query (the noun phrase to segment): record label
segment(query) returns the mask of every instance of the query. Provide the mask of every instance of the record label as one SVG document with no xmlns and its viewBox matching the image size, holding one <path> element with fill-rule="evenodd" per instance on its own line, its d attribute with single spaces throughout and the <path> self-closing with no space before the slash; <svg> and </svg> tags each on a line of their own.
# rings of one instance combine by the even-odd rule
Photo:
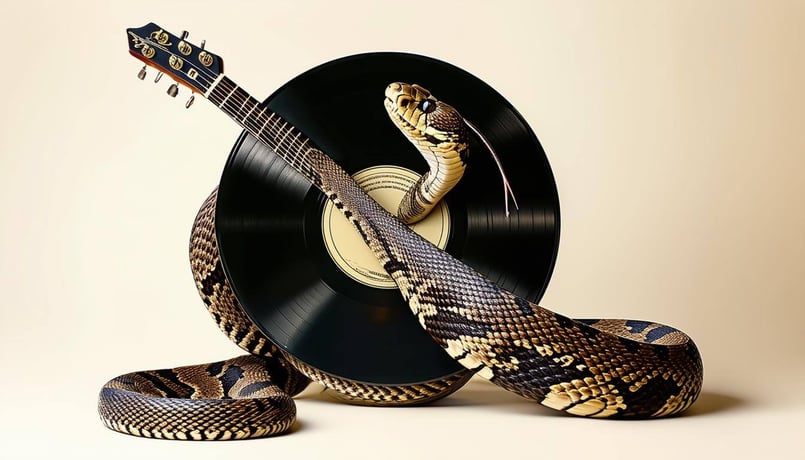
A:
<svg viewBox="0 0 805 460">
<path fill-rule="evenodd" d="M 335 264 L 342 272 L 356 281 L 373 288 L 396 289 L 396 285 L 393 280 L 383 269 L 377 259 L 349 222 L 335 207 L 331 201 L 327 201 L 322 216 L 322 233 L 326 249 Z M 365 168 L 352 176 L 369 195 L 389 212 L 394 215 L 405 193 L 413 186 L 421 175 L 404 167 L 388 165 Z M 450 233 L 450 214 L 444 199 L 422 220 L 409 227 L 442 250 L 446 247 Z"/>
</svg>

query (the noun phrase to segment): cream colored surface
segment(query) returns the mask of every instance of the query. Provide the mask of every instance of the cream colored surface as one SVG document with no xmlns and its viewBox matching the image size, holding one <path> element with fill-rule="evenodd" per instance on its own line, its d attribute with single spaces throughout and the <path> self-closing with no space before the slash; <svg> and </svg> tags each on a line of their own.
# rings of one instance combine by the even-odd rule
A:
<svg viewBox="0 0 805 460">
<path fill-rule="evenodd" d="M 296 453 L 301 458 L 803 458 L 805 274 L 805 129 L 804 4 L 794 1 L 425 2 L 408 0 L 393 2 L 19 2 L 4 7 L 0 25 L 3 101 L 0 127 L 1 309 L 0 449 L 2 458 L 285 458 Z M 238 354 L 206 315 L 192 283 L 185 249 L 195 209 L 215 184 L 239 129 L 203 100 L 186 112 L 184 91 L 173 101 L 164 94 L 168 84 L 137 81 L 138 62 L 128 56 L 124 29 L 151 21 L 177 33 L 185 29 L 227 60 L 228 73 L 255 95 L 266 95 L 297 74 L 321 62 L 352 53 L 376 50 L 410 51 L 441 58 L 470 71 L 494 86 L 522 112 L 542 141 L 555 172 L 561 196 L 562 236 L 558 264 L 543 304 L 569 315 L 643 318 L 669 323 L 691 333 L 702 350 L 706 371 L 704 394 L 688 416 L 659 421 L 626 423 L 560 417 L 479 381 L 434 407 L 391 409 L 344 406 L 312 391 L 299 400 L 299 426 L 295 433 L 277 439 L 211 444 L 150 441 L 119 435 L 103 428 L 95 412 L 97 390 L 106 379 L 126 371 L 207 361 Z"/>
</svg>

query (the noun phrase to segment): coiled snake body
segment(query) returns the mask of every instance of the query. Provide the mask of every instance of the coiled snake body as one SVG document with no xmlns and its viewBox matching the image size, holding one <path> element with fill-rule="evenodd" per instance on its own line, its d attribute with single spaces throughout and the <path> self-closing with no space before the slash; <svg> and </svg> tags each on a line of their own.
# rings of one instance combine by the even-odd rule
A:
<svg viewBox="0 0 805 460">
<path fill-rule="evenodd" d="M 575 320 L 559 315 L 498 287 L 471 268 L 421 238 L 402 222 L 418 220 L 460 177 L 466 158 L 466 141 L 460 114 L 419 86 L 393 82 L 386 90 L 385 104 L 391 118 L 427 158 L 432 168 L 403 199 L 397 219 L 372 200 L 344 170 L 306 140 L 286 145 L 276 141 L 271 147 L 326 195 L 352 224 L 394 281 L 420 323 L 430 336 L 470 372 L 461 372 L 442 380 L 407 386 L 366 385 L 337 378 L 310 367 L 272 346 L 241 310 L 220 265 L 214 232 L 215 191 L 206 201 L 198 215 L 191 238 L 191 265 L 199 292 L 224 333 L 252 355 L 218 363 L 128 374 L 111 380 L 100 390 L 99 411 L 103 422 L 113 430 L 142 436 L 187 439 L 225 439 L 261 436 L 283 432 L 293 424 L 296 410 L 290 397 L 302 390 L 311 378 L 340 393 L 345 399 L 386 404 L 424 403 L 450 394 L 474 373 L 510 391 L 554 409 L 581 416 L 624 418 L 660 417 L 680 413 L 693 404 L 702 386 L 702 363 L 696 346 L 687 335 L 670 327 L 642 321 L 618 320 Z M 225 108 L 236 87 L 225 77 L 210 91 L 209 98 Z M 244 127 L 258 138 L 265 133 L 245 123 Z"/>
</svg>

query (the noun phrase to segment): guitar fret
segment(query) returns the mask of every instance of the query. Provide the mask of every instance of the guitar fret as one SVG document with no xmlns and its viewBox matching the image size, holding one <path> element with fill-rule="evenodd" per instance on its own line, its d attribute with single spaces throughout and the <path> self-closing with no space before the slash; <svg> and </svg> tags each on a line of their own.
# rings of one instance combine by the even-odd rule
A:
<svg viewBox="0 0 805 460">
<path fill-rule="evenodd" d="M 220 108 L 245 129 L 267 145 L 292 167 L 305 176 L 310 177 L 316 177 L 316 173 L 307 162 L 307 154 L 313 146 L 311 141 L 303 133 L 282 117 L 270 110 L 268 106 L 255 99 L 228 78 L 222 77 L 211 85 L 206 95 L 209 100 Z"/>
<path fill-rule="evenodd" d="M 274 122 L 272 126 L 272 127 L 276 132 L 277 128 L 277 124 L 281 121 L 285 121 L 282 118 L 278 117 L 277 118 Z M 288 123 L 286 122 L 285 122 L 286 124 Z"/>
<path fill-rule="evenodd" d="M 219 106 L 219 108 L 223 108 L 223 106 L 227 101 L 232 94 L 238 89 L 238 86 L 236 84 L 234 87 L 229 93 L 223 100 Z"/>
<path fill-rule="evenodd" d="M 259 121 L 260 119 L 264 114 L 267 108 L 266 106 L 263 106 L 263 108 L 259 114 L 255 117 L 255 121 Z M 253 109 L 260 105 L 258 103 L 252 110 L 253 112 Z M 248 114 L 247 115 L 248 117 Z"/>
<path fill-rule="evenodd" d="M 306 137 L 305 138 L 299 148 L 300 150 L 301 151 L 306 145 L 309 141 L 310 139 Z M 304 151 L 304 154 L 307 155 L 310 149 L 309 147 L 308 149 Z M 301 135 L 301 132 L 300 133 Z"/>
<path fill-rule="evenodd" d="M 275 148 L 279 147 L 279 145 L 276 141 L 276 134 L 274 133 L 278 132 L 277 127 L 277 126 L 280 121 L 284 121 L 280 116 L 276 117 L 272 125 L 272 128 L 274 132 L 270 132 L 270 139 L 272 143 L 273 141 L 273 147 Z"/>
<path fill-rule="evenodd" d="M 246 97 L 241 104 L 240 109 L 239 107 L 238 112 L 241 112 L 245 106 L 248 101 L 249 101 L 249 97 Z M 245 120 L 245 117 L 244 118 Z"/>
<path fill-rule="evenodd" d="M 247 95 L 247 100 L 252 102 L 252 107 L 243 117 L 243 121 L 245 125 L 248 121 L 251 126 L 257 126 L 257 120 L 254 118 L 250 118 L 250 116 L 259 105 L 259 102 Z M 245 106 L 245 101 L 244 104 Z"/>
<path fill-rule="evenodd" d="M 291 147 L 292 147 L 297 143 L 300 136 L 301 136 L 301 132 L 297 130 L 297 134 L 296 135 L 291 142 Z M 303 159 L 303 153 L 301 149 L 302 148 L 299 148 L 296 155 L 299 160 L 300 166 Z"/>
<path fill-rule="evenodd" d="M 203 95 L 207 98 L 211 96 L 213 91 L 218 87 L 219 83 L 223 80 L 225 74 L 221 73 L 220 73 L 210 85 Z"/>
<path fill-rule="evenodd" d="M 293 128 L 292 126 L 290 129 L 286 130 L 285 135 L 279 140 L 278 145 L 279 146 L 281 146 L 283 142 L 291 132 Z M 288 125 L 287 121 L 283 126 L 282 130 L 283 129 Z"/>
<path fill-rule="evenodd" d="M 276 114 L 275 113 L 271 113 L 271 114 L 265 121 L 261 127 L 258 133 L 261 138 L 263 137 L 265 128 L 268 123 L 273 119 Z"/>
<path fill-rule="evenodd" d="M 218 101 L 220 98 L 220 90 L 218 86 L 216 86 L 210 90 L 210 95 L 209 93 L 208 99 L 212 102 L 217 106 L 218 105 Z"/>
<path fill-rule="evenodd" d="M 244 92 L 244 95 L 245 99 L 243 104 L 242 105 L 241 109 L 246 106 L 247 103 L 251 103 L 252 107 L 243 117 L 244 122 L 254 110 L 259 106 L 259 102 Z"/>
<path fill-rule="evenodd" d="M 286 121 L 280 129 L 280 132 L 285 131 L 285 133 L 279 140 L 277 145 L 277 149 L 283 148 L 283 143 L 285 139 L 286 139 L 293 129 L 293 126 Z M 295 163 L 297 158 L 293 154 L 292 156 L 290 146 L 286 147 L 288 153 L 287 155 L 292 165 Z"/>
</svg>

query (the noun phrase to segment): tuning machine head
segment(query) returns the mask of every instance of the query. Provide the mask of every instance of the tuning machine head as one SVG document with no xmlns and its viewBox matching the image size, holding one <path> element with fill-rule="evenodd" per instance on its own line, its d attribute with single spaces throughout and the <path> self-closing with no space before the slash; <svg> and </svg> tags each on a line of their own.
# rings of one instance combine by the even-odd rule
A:
<svg viewBox="0 0 805 460">
<path fill-rule="evenodd" d="M 160 82 L 164 74 L 171 78 L 166 93 L 173 98 L 178 95 L 180 85 L 187 86 L 191 93 L 186 101 L 185 106 L 189 108 L 194 103 L 194 94 L 206 94 L 212 86 L 223 73 L 223 64 L 220 56 L 205 50 L 206 42 L 202 40 L 199 46 L 193 44 L 188 41 L 189 33 L 185 31 L 174 36 L 156 24 L 150 23 L 142 27 L 127 29 L 127 33 L 130 53 L 147 65 L 137 75 L 139 79 L 144 79 L 151 74 L 146 75 L 147 67 L 155 67 L 154 82 Z"/>
</svg>

